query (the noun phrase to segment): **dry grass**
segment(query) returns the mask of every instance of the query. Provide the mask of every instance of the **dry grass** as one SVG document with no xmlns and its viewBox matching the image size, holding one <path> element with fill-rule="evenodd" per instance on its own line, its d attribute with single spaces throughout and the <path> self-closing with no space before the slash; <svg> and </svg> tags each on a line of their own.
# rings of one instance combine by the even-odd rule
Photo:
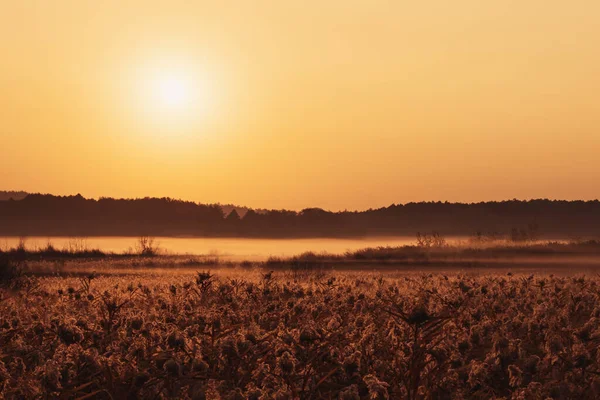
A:
<svg viewBox="0 0 600 400">
<path fill-rule="evenodd" d="M 477 275 L 362 272 L 309 272 L 302 274 L 290 269 L 267 273 L 263 268 L 217 268 L 199 273 L 189 266 L 169 269 L 111 266 L 119 274 L 72 274 L 68 276 L 22 277 L 0 290 L 0 398 L 168 398 L 221 399 L 298 398 L 384 399 L 467 398 L 597 398 L 600 394 L 600 278 L 543 275 L 483 274 Z"/>
</svg>

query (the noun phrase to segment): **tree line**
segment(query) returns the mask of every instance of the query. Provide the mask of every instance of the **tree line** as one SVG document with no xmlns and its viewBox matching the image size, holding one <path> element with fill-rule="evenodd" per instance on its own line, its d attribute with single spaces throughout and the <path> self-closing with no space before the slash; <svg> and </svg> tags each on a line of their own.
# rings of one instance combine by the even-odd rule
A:
<svg viewBox="0 0 600 400">
<path fill-rule="evenodd" d="M 596 237 L 600 235 L 600 201 L 518 200 L 473 203 L 423 202 L 392 205 L 376 209 L 334 212 L 316 208 L 308 208 L 300 211 L 282 210 L 256 210 L 244 208 L 243 216 L 234 208 L 227 214 L 219 204 L 203 204 L 166 198 L 119 199 L 110 198 L 86 199 L 80 195 L 64 196 L 30 194 L 19 200 L 0 200 L 0 235 L 53 236 L 113 236 L 166 235 L 262 237 L 335 237 L 413 235 L 417 232 L 437 231 L 444 235 L 514 235 L 535 226 L 541 236 L 552 238 Z"/>
</svg>

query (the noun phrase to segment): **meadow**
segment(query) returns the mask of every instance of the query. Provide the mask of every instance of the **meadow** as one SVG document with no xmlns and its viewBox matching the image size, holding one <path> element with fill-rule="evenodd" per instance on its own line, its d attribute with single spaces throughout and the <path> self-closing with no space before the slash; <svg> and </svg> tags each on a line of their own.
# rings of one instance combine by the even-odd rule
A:
<svg viewBox="0 0 600 400">
<path fill-rule="evenodd" d="M 440 268 L 437 264 L 408 267 L 398 255 L 418 250 L 382 248 L 342 255 L 306 254 L 288 259 L 274 259 L 259 263 L 225 263 L 209 258 L 96 255 L 48 257 L 34 252 L 4 253 L 4 261 L 23 268 L 0 285 L 0 398 L 126 399 L 147 398 L 230 399 L 421 399 L 508 398 L 517 399 L 591 399 L 600 397 L 600 279 L 597 275 L 560 267 L 554 273 L 526 271 L 508 267 L 490 269 L 460 265 Z M 591 254 L 594 244 L 545 244 L 532 245 L 530 253 Z M 415 246 L 427 253 L 456 257 L 457 248 Z M 487 250 L 496 255 L 508 251 L 500 245 Z M 399 259 L 400 264 L 389 266 L 391 259 Z M 351 263 L 351 268 L 342 268 L 344 260 Z"/>
</svg>

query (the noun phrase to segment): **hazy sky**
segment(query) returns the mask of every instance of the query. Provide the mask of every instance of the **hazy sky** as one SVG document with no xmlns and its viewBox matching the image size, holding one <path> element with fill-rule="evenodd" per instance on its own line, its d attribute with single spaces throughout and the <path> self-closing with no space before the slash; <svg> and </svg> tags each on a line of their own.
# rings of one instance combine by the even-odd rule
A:
<svg viewBox="0 0 600 400">
<path fill-rule="evenodd" d="M 518 198 L 592 199 L 600 196 L 600 1 L 529 0 L 401 1 L 352 0 L 190 1 L 0 0 L 0 189 L 120 197 L 167 196 L 205 202 L 233 203 L 259 207 L 300 209 L 311 205 L 331 209 L 361 209 L 401 202 L 428 200 L 471 201 Z"/>
</svg>

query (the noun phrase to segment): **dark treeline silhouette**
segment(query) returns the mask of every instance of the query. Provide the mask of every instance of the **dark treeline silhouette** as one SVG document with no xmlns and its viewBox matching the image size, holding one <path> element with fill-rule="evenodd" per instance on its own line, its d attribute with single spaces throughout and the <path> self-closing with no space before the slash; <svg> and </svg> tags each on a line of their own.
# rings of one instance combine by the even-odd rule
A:
<svg viewBox="0 0 600 400">
<path fill-rule="evenodd" d="M 330 212 L 317 208 L 305 209 L 299 212 L 283 210 L 249 210 L 241 216 L 235 209 L 226 215 L 220 205 L 208 205 L 165 198 L 123 199 L 102 198 L 98 200 L 75 196 L 60 196 L 31 194 L 20 200 L 0 200 L 0 235 L 31 236 L 91 236 L 102 235 L 113 236 L 166 235 L 265 237 L 332 237 L 414 235 L 418 232 L 436 231 L 448 236 L 453 235 L 496 234 L 510 236 L 512 232 L 528 229 L 533 225 L 543 238 L 557 238 L 595 237 L 600 235 L 600 201 L 567 201 L 545 200 L 486 202 L 468 204 L 440 202 L 428 202 L 401 204 L 363 211 Z"/>
<path fill-rule="evenodd" d="M 29 194 L 23 191 L 0 191 L 0 201 L 13 199 L 14 200 L 18 200 L 22 199 L 28 195 Z"/>
</svg>

